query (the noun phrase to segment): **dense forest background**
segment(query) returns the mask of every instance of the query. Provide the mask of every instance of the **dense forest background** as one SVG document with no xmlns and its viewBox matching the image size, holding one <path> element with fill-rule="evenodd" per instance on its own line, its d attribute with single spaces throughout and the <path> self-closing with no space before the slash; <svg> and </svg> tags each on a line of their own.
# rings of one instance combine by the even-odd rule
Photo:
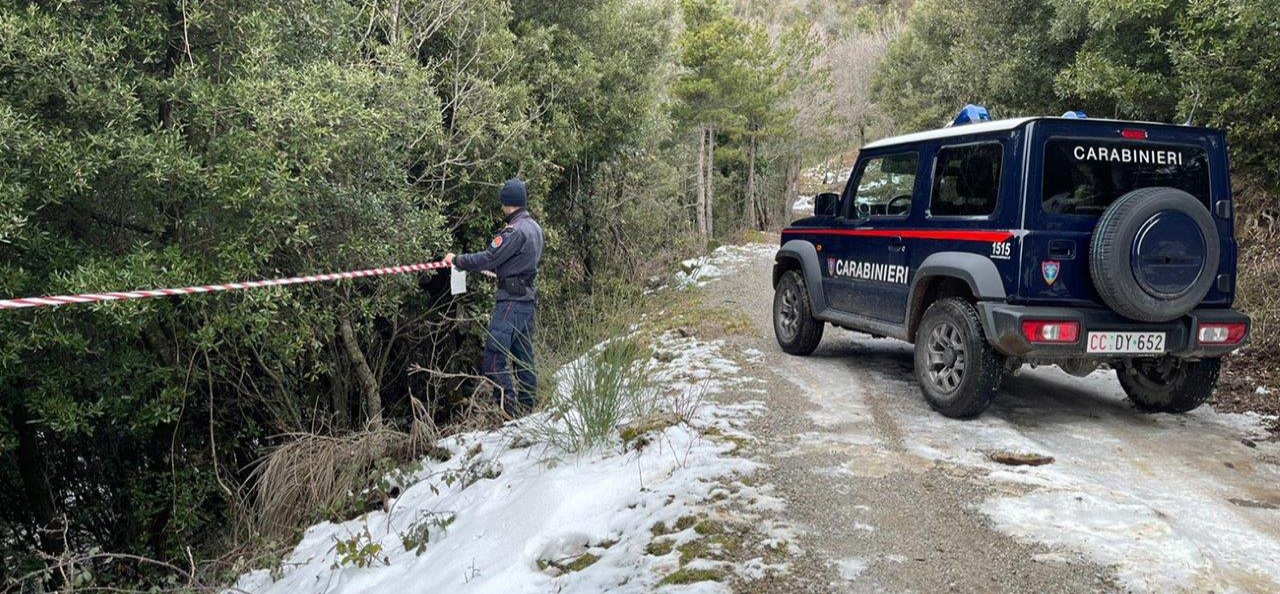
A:
<svg viewBox="0 0 1280 594">
<path fill-rule="evenodd" d="M 1092 115 L 1213 125 L 1228 128 L 1239 201 L 1242 305 L 1259 320 L 1251 356 L 1274 362 L 1280 268 L 1276 223 L 1280 157 L 1280 9 L 1267 0 L 872 1 L 837 3 L 809 0 L 397 0 L 56 2 L 0 0 L 0 294 L 5 297 L 194 284 L 433 261 L 446 251 L 481 249 L 497 223 L 495 190 L 509 176 L 524 176 L 548 238 L 539 312 L 544 352 L 563 351 L 593 312 L 618 309 L 679 259 L 746 231 L 782 226 L 810 168 L 840 169 L 859 144 L 895 132 L 939 126 L 964 102 L 984 103 L 997 118 L 1081 109 Z M 408 434 L 461 421 L 473 382 L 448 375 L 471 373 L 480 344 L 485 297 L 449 298 L 446 277 L 424 275 L 212 296 L 21 312 L 0 316 L 0 581 L 24 590 L 61 583 L 169 588 L 178 575 L 214 583 L 286 545 L 309 522 L 344 510 L 310 509 L 264 519 L 259 460 L 302 436 Z M 420 453 L 405 442 L 382 441 L 376 456 L 394 463 Z M 72 559 L 75 573 L 32 574 Z M 439 372 L 410 374 L 412 364 Z"/>
</svg>

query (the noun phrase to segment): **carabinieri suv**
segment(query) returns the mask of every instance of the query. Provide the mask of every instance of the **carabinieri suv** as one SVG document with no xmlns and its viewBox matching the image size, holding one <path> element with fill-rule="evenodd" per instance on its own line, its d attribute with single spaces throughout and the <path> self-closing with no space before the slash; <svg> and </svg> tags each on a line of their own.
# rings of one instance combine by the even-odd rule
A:
<svg viewBox="0 0 1280 594">
<path fill-rule="evenodd" d="M 815 196 L 815 213 L 783 230 L 773 272 L 775 334 L 783 351 L 806 356 L 818 346 L 826 324 L 915 343 L 915 375 L 927 402 L 943 416 L 973 418 L 989 406 L 1004 376 L 1025 364 L 1054 364 L 1081 378 L 1103 365 L 1115 369 L 1125 392 L 1140 410 L 1178 413 L 1190 411 L 1208 400 L 1218 379 L 1222 357 L 1243 344 L 1249 334 L 1250 319 L 1233 310 L 1237 258 L 1225 136 L 1222 131 L 1199 127 L 1093 119 L 1077 111 L 1053 117 L 990 120 L 984 108 L 970 105 L 947 128 L 881 140 L 863 147 L 843 193 Z"/>
</svg>

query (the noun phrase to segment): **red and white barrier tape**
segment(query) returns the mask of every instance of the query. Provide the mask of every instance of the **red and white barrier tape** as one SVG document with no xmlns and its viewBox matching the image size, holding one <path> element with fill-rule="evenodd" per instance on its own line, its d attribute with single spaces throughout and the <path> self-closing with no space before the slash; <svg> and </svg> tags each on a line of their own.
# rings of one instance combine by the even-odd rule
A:
<svg viewBox="0 0 1280 594">
<path fill-rule="evenodd" d="M 442 261 L 409 265 L 297 277 L 178 288 L 57 296 L 53 296 L 0 300 L 0 310 L 39 307 L 50 307 L 62 305 L 151 298 L 157 297 L 228 291 L 330 281 L 386 275 L 402 274 L 446 268 L 450 266 Z"/>
</svg>

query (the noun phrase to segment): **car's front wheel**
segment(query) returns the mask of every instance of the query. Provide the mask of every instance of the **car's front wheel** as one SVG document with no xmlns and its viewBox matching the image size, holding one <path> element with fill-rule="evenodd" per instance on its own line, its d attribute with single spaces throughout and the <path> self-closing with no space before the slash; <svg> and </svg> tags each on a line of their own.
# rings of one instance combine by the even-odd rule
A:
<svg viewBox="0 0 1280 594">
<path fill-rule="evenodd" d="M 1208 400 L 1217 384 L 1221 365 L 1221 358 L 1214 358 L 1191 361 L 1167 357 L 1157 359 L 1151 358 L 1137 359 L 1117 366 L 1117 377 L 1130 400 L 1141 410 L 1148 412 L 1183 413 L 1196 409 Z"/>
<path fill-rule="evenodd" d="M 992 349 L 986 338 L 977 312 L 971 304 L 959 298 L 949 298 L 938 301 L 929 307 L 917 329 L 915 340 L 915 375 L 925 398 L 934 409 L 945 416 L 955 418 L 968 418 L 976 416 L 985 410 L 994 398 L 1002 380 L 1005 366 L 1004 357 Z"/>
<path fill-rule="evenodd" d="M 776 339 L 783 351 L 790 354 L 803 356 L 811 354 L 817 347 L 823 335 L 824 323 L 814 317 L 808 291 L 798 270 L 789 270 L 783 275 L 775 289 L 773 313 L 773 322 Z"/>
</svg>

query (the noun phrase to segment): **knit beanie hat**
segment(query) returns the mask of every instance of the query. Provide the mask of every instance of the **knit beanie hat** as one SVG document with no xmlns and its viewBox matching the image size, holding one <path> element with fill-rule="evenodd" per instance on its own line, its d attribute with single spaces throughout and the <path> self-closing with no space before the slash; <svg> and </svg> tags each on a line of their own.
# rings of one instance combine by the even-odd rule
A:
<svg viewBox="0 0 1280 594">
<path fill-rule="evenodd" d="M 527 207 L 527 196 L 525 184 L 521 179 L 511 179 L 506 182 L 502 188 L 500 194 L 501 204 L 505 206 Z"/>
</svg>

